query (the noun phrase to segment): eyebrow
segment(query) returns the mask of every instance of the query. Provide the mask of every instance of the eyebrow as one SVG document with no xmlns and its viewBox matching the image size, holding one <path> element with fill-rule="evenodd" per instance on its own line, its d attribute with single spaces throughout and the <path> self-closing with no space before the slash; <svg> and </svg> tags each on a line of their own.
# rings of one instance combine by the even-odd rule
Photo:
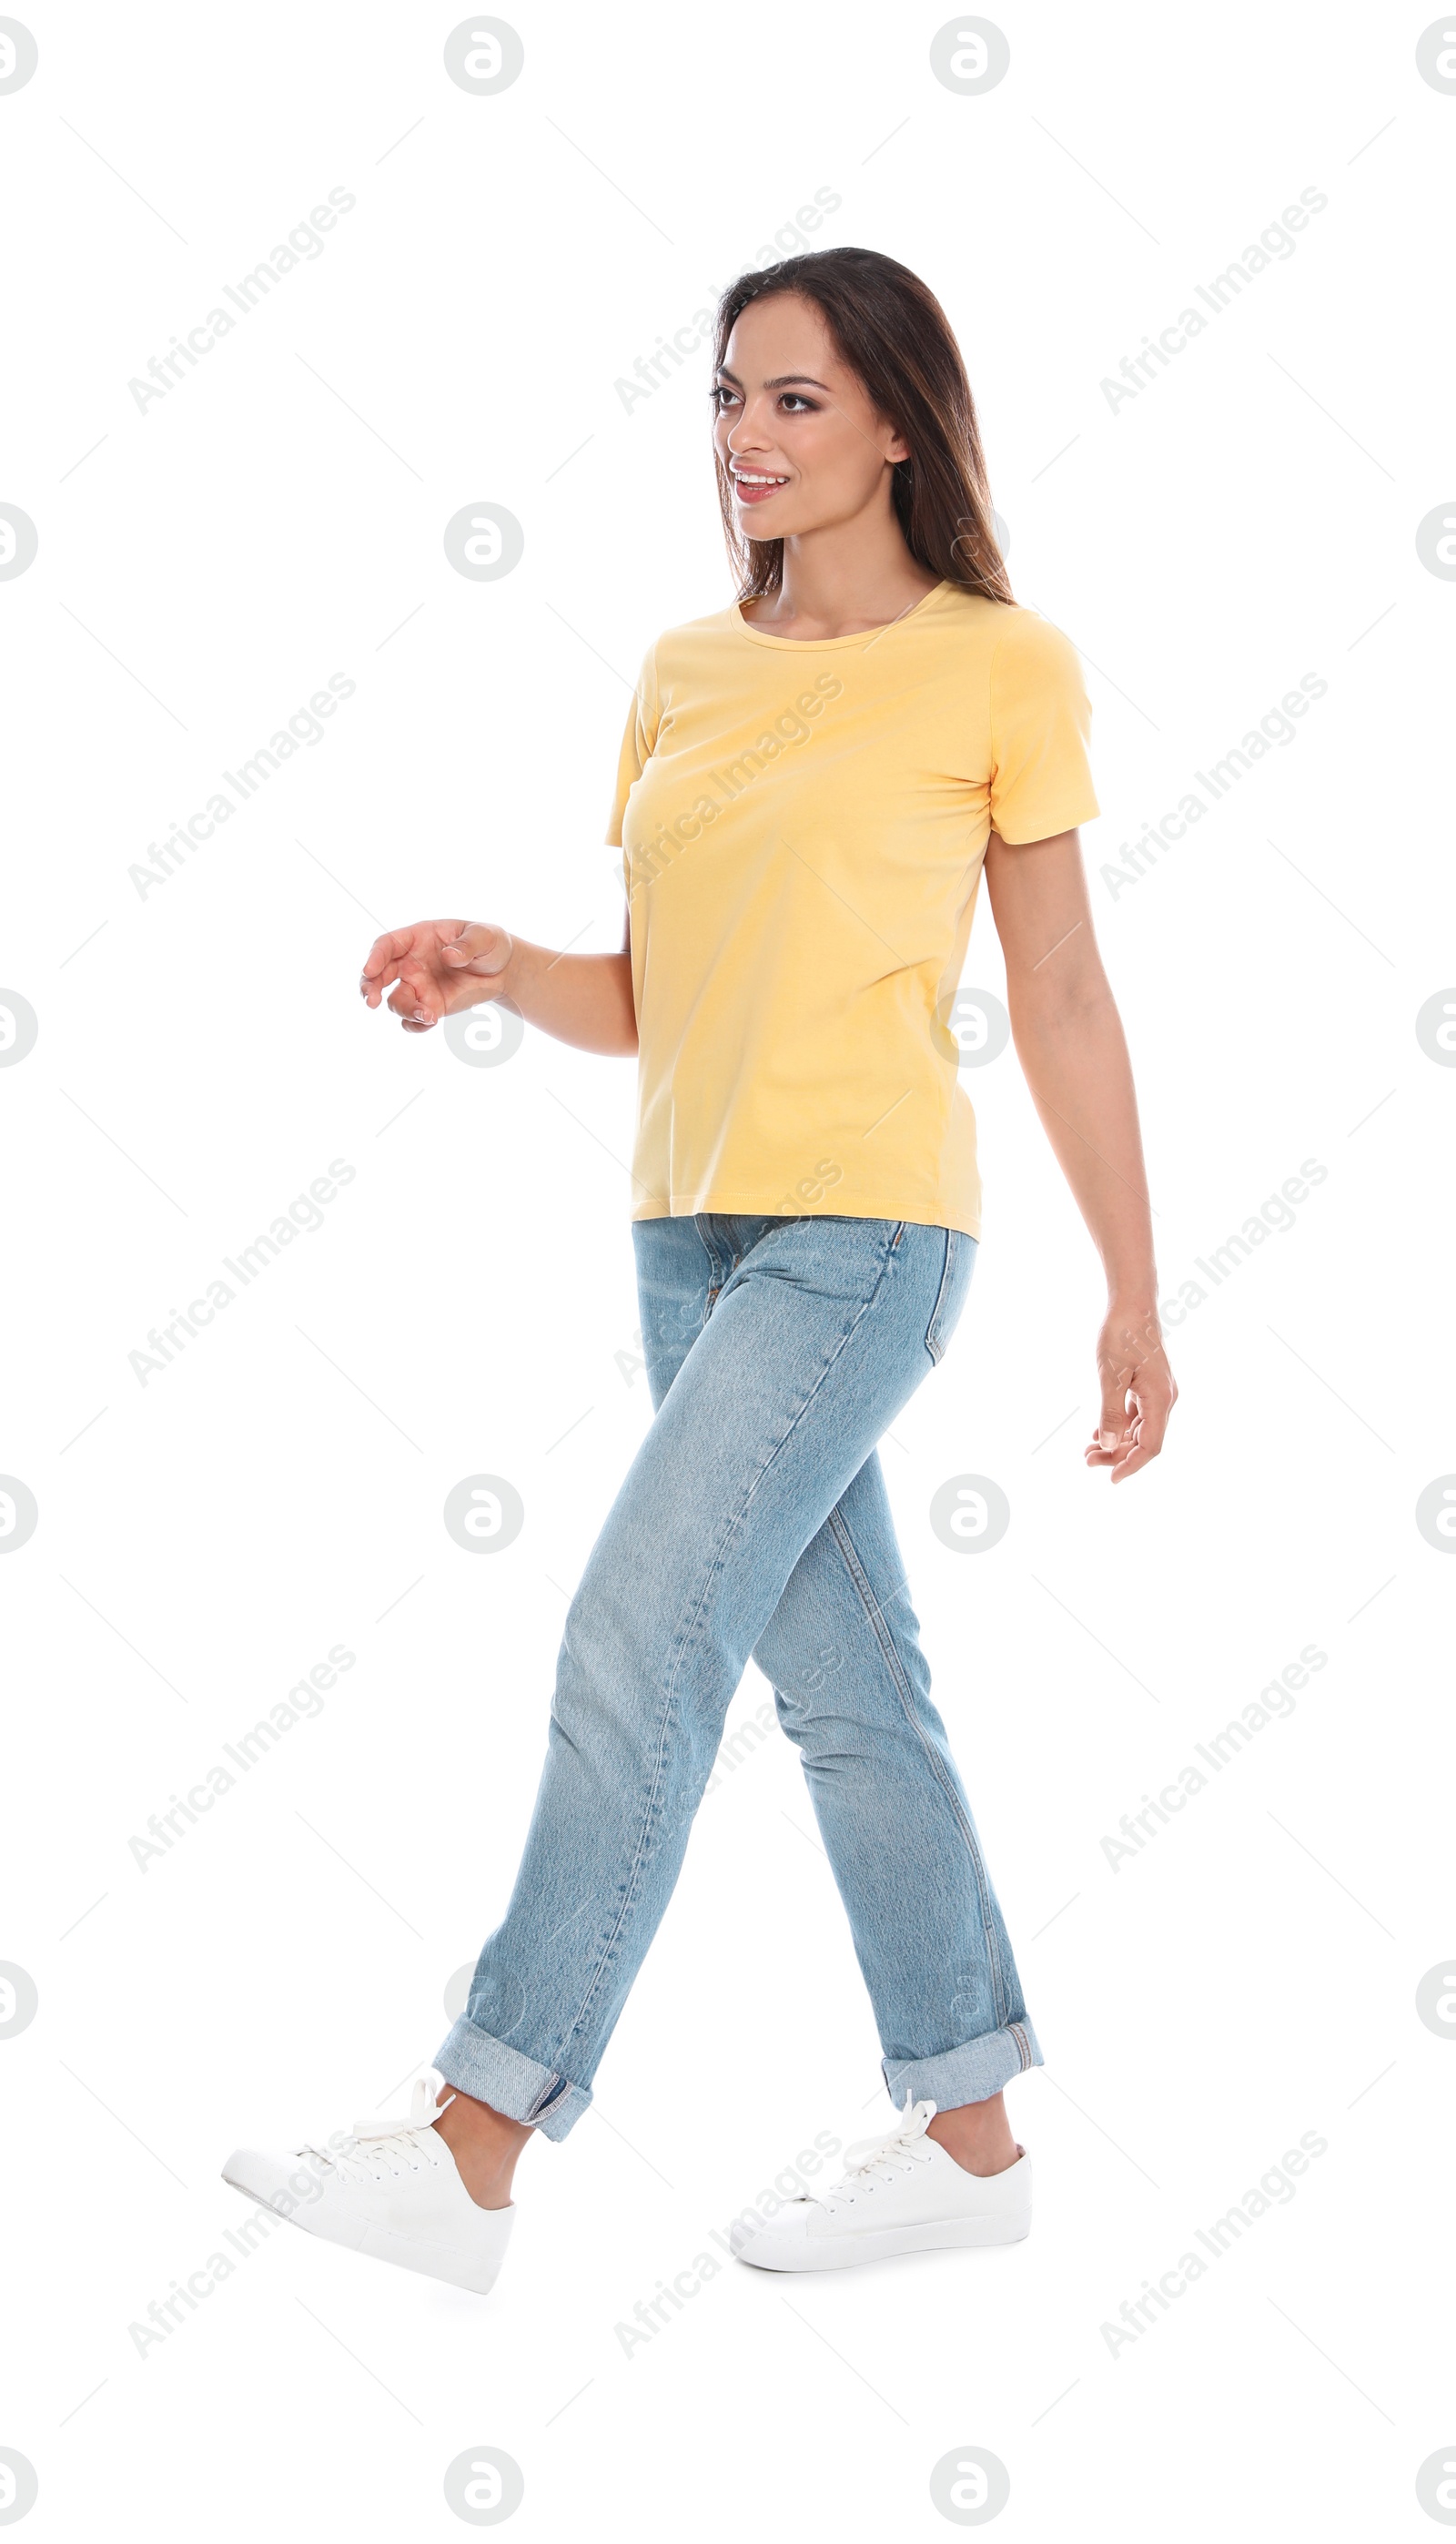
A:
<svg viewBox="0 0 1456 2544">
<path fill-rule="evenodd" d="M 826 385 L 805 374 L 786 374 L 767 379 L 761 384 L 766 388 L 773 389 L 801 383 L 821 389 L 824 394 L 830 394 Z M 741 387 L 742 381 L 726 365 L 719 365 L 717 375 Z"/>
</svg>

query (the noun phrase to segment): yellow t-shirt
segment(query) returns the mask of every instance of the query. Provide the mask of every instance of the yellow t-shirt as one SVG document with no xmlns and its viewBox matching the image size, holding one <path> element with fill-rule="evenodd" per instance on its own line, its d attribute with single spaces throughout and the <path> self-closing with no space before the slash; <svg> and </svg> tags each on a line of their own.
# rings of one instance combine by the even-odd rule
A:
<svg viewBox="0 0 1456 2544">
<path fill-rule="evenodd" d="M 881 630 L 818 642 L 781 638 L 747 623 L 736 604 L 667 631 L 649 649 L 625 728 L 609 843 L 623 847 L 640 1050 L 632 1218 L 714 1213 L 867 1216 L 981 1232 L 974 1119 L 947 1019 L 961 975 L 989 830 L 1012 844 L 1052 836 L 1098 815 L 1086 752 L 1091 712 L 1074 646 L 1050 621 L 943 584 Z"/>
</svg>

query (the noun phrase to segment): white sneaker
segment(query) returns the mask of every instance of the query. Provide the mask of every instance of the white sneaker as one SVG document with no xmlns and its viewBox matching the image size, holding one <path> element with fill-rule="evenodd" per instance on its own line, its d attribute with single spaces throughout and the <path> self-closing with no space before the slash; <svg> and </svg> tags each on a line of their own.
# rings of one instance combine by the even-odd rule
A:
<svg viewBox="0 0 1456 2544">
<path fill-rule="evenodd" d="M 771 2218 L 751 2226 L 742 2218 L 730 2228 L 729 2247 L 736 2258 L 757 2267 L 788 2271 L 837 2268 L 911 2252 L 1009 2243 L 1026 2237 L 1031 2224 L 1031 2165 L 1026 2150 L 1019 2145 L 1017 2160 L 1003 2171 L 985 2178 L 969 2173 L 925 2132 L 938 2107 L 928 2100 L 912 2106 L 907 2091 L 904 2108 L 891 2132 L 848 2147 L 843 2178 L 819 2194 L 790 2201 Z"/>
<path fill-rule="evenodd" d="M 480 2207 L 465 2187 L 449 2147 L 436 2128 L 438 2080 L 427 2074 L 417 2079 L 406 2118 L 358 2121 L 350 2132 L 337 2131 L 327 2148 L 306 2144 L 284 2154 L 237 2149 L 221 2170 L 224 2181 L 308 2233 L 479 2293 L 489 2292 L 500 2266 L 516 2211 L 514 2202 L 497 2210 Z"/>
</svg>

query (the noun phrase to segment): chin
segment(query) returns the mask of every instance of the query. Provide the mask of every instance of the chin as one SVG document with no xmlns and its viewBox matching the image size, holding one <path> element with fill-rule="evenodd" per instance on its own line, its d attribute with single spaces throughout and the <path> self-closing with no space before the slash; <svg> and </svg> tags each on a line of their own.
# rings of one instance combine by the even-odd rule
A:
<svg viewBox="0 0 1456 2544">
<path fill-rule="evenodd" d="M 750 538 L 770 539 L 797 534 L 815 525 L 804 520 L 793 508 L 778 503 L 747 507 L 735 506 L 734 510 L 743 534 Z"/>
</svg>

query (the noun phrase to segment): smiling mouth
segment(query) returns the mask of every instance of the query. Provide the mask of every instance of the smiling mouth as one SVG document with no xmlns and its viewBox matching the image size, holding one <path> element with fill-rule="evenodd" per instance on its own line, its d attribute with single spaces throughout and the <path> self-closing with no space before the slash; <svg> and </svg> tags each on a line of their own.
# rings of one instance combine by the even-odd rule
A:
<svg viewBox="0 0 1456 2544">
<path fill-rule="evenodd" d="M 786 477 L 766 473 L 734 469 L 731 473 L 735 498 L 741 504 L 758 504 L 770 498 L 789 482 Z"/>
</svg>

